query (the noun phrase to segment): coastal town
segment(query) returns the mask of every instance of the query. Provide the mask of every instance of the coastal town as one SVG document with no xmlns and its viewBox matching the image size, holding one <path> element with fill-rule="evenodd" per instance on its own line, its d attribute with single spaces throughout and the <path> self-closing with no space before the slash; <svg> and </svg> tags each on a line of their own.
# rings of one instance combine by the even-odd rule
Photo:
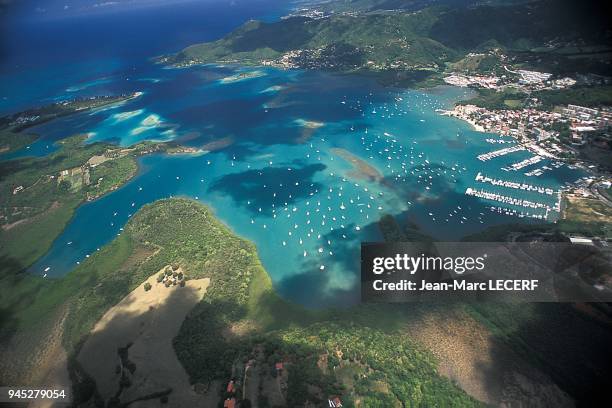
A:
<svg viewBox="0 0 612 408">
<path fill-rule="evenodd" d="M 556 75 L 551 72 L 546 72 L 516 67 L 516 57 L 511 57 L 498 48 L 494 48 L 484 52 L 470 52 L 458 62 L 452 64 L 450 70 L 445 71 L 443 81 L 447 84 L 460 87 L 466 87 L 486 89 L 498 91 L 511 91 L 518 94 L 542 91 L 556 91 L 570 88 L 576 86 L 585 86 L 608 85 L 612 82 L 609 77 L 587 73 L 574 73 L 573 77 L 565 75 Z"/>
<path fill-rule="evenodd" d="M 445 83 L 455 86 L 490 90 L 501 93 L 511 89 L 528 95 L 527 99 L 519 102 L 521 106 L 513 107 L 511 102 L 502 108 L 477 106 L 469 101 L 456 104 L 451 110 L 437 110 L 440 114 L 458 118 L 471 124 L 475 130 L 493 134 L 484 140 L 496 148 L 477 157 L 481 162 L 519 151 L 531 152 L 532 156 L 500 169 L 511 172 L 524 171 L 524 176 L 535 177 L 566 165 L 569 169 L 582 169 L 587 175 L 557 192 L 547 188 L 541 193 L 558 195 L 554 206 L 544 206 L 546 216 L 551 211 L 560 212 L 562 218 L 566 216 L 563 212 L 563 200 L 575 206 L 581 202 L 587 202 L 590 208 L 612 208 L 609 192 L 612 182 L 610 171 L 610 155 L 612 106 L 601 106 L 596 108 L 570 104 L 543 109 L 540 99 L 530 96 L 532 92 L 545 90 L 550 91 L 573 87 L 578 80 L 567 77 L 555 79 L 551 73 L 521 70 L 513 71 L 504 66 L 509 75 L 473 75 L 453 73 L 444 78 Z M 468 188 L 464 194 L 530 208 L 539 207 L 539 203 L 528 202 L 474 188 Z M 476 177 L 476 181 L 509 188 L 530 189 L 531 185 L 493 179 L 479 173 Z M 523 215 L 514 211 L 511 215 Z M 507 209 L 497 208 L 504 213 Z M 546 163 L 535 168 L 541 162 Z"/>
<path fill-rule="evenodd" d="M 501 90 L 509 86 L 513 87 L 517 91 L 523 92 L 547 90 L 553 90 L 564 89 L 573 86 L 578 82 L 574 79 L 569 77 L 564 77 L 556 79 L 551 79 L 552 73 L 541 72 L 521 69 L 515 70 L 508 69 L 507 65 L 503 65 L 503 69 L 507 72 L 501 75 L 489 74 L 472 74 L 452 73 L 444 78 L 444 82 L 451 85 L 462 87 L 477 87 L 496 90 Z M 465 58 L 476 58 L 485 56 L 485 54 L 477 54 L 471 53 Z M 503 61 L 503 55 L 498 57 Z"/>
<path fill-rule="evenodd" d="M 612 138 L 610 130 L 612 115 L 612 106 L 587 107 L 576 104 L 555 105 L 549 108 L 544 106 L 538 91 L 553 91 L 571 88 L 578 83 L 585 85 L 595 85 L 594 81 L 599 80 L 607 83 L 608 78 L 595 78 L 583 75 L 577 75 L 576 79 L 569 77 L 555 77 L 552 73 L 517 69 L 513 70 L 503 63 L 504 74 L 473 74 L 452 72 L 443 79 L 448 85 L 495 91 L 504 98 L 502 107 L 494 107 L 492 102 L 484 105 L 467 101 L 456 104 L 452 110 L 439 111 L 444 115 L 453 116 L 468 122 L 478 131 L 513 137 L 519 145 L 547 158 L 568 160 L 577 165 L 584 165 L 590 169 L 609 170 L 608 160 L 586 160 L 580 153 L 580 147 L 589 144 L 606 149 Z M 508 59 L 505 55 L 490 51 L 495 58 L 502 63 Z M 491 143 L 508 143 L 507 139 L 486 139 Z M 470 53 L 467 58 L 484 58 L 485 54 Z M 586 163 L 592 161 L 596 163 Z"/>
<path fill-rule="evenodd" d="M 570 147 L 584 145 L 595 135 L 609 139 L 608 129 L 612 116 L 612 109 L 608 107 L 600 109 L 593 109 L 570 104 L 563 108 L 551 112 L 538 110 L 533 108 L 493 110 L 468 104 L 464 105 L 460 104 L 455 106 L 453 110 L 441 112 L 444 114 L 456 117 L 466 121 L 473 125 L 476 130 L 484 132 L 496 133 L 500 135 L 515 137 L 519 142 L 536 142 L 539 147 L 552 157 L 558 156 L 567 158 L 578 155 L 576 151 Z"/>
</svg>

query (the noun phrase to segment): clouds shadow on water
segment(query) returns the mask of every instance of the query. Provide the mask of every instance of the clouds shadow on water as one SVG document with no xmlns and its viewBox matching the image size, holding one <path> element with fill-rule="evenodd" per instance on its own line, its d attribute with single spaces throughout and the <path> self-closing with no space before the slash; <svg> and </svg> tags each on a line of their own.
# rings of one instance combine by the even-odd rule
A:
<svg viewBox="0 0 612 408">
<path fill-rule="evenodd" d="M 209 191 L 226 194 L 253 214 L 270 214 L 273 204 L 280 208 L 286 203 L 290 205 L 301 199 L 308 197 L 310 193 L 322 188 L 322 184 L 312 181 L 315 174 L 324 170 L 326 166 L 320 163 L 307 165 L 300 168 L 293 168 L 290 172 L 284 167 L 270 167 L 262 169 L 255 169 L 237 173 L 228 174 L 218 179 L 209 187 Z M 276 192 L 276 197 L 272 196 Z M 262 211 L 258 212 L 260 207 Z"/>
<path fill-rule="evenodd" d="M 275 285 L 280 294 L 293 301 L 310 308 L 333 307 L 349 307 L 358 303 L 360 299 L 360 239 L 351 233 L 347 233 L 347 239 L 342 238 L 342 234 L 349 231 L 354 231 L 354 224 L 347 224 L 345 230 L 336 229 L 320 237 L 322 242 L 330 241 L 332 245 L 325 245 L 325 251 L 326 255 L 319 258 L 307 257 L 302 259 L 299 270 L 304 272 L 284 278 Z M 339 278 L 352 282 L 351 286 L 347 288 L 334 287 L 332 279 L 337 277 L 330 275 L 339 269 L 347 273 Z M 379 235 L 377 221 L 362 227 L 360 234 L 366 237 L 373 237 Z M 324 270 L 319 269 L 321 265 L 327 266 Z M 330 249 L 334 255 L 327 254 Z M 330 267 L 334 266 L 335 270 Z"/>
</svg>

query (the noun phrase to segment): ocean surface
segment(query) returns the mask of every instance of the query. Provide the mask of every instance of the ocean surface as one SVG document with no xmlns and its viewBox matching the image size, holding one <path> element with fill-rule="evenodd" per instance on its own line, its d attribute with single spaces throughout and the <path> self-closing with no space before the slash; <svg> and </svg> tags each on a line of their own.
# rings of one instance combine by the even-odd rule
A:
<svg viewBox="0 0 612 408">
<path fill-rule="evenodd" d="M 125 56 L 120 50 L 106 55 L 94 55 L 73 65 L 56 63 L 64 59 L 55 56 L 47 61 L 50 70 L 4 66 L 1 95 L 5 96 L 0 107 L 4 112 L 78 96 L 143 91 L 142 96 L 120 105 L 59 119 L 32 129 L 42 137 L 20 152 L 0 157 L 2 161 L 26 155 L 46 155 L 55 149 L 54 142 L 76 133 L 89 134 L 88 142 L 106 141 L 127 147 L 142 140 L 174 141 L 207 150 L 199 154 L 142 156 L 138 175 L 121 188 L 97 200 L 83 204 L 47 254 L 31 267 L 31 273 L 56 277 L 66 274 L 118 235 L 129 218 L 143 205 L 164 197 L 185 196 L 209 205 L 222 222 L 257 245 L 261 260 L 282 296 L 308 306 L 352 304 L 358 300 L 360 242 L 381 240 L 377 222 L 382 214 L 393 214 L 400 222 L 414 224 L 421 232 L 442 240 L 455 240 L 493 225 L 511 222 L 543 222 L 533 216 L 555 221 L 557 195 L 518 190 L 476 181 L 477 174 L 556 190 L 583 174 L 546 160 L 515 172 L 502 169 L 534 155 L 526 151 L 517 152 L 483 162 L 476 156 L 512 145 L 512 139 L 474 131 L 462 121 L 440 115 L 436 110 L 451 107 L 454 101 L 470 96 L 466 89 L 444 87 L 425 92 L 380 87 L 376 82 L 361 77 L 308 71 L 250 67 L 206 65 L 184 69 L 169 69 L 152 63 L 146 58 L 197 41 L 215 38 L 234 28 L 241 20 L 233 13 L 215 15 L 210 9 L 218 26 L 199 25 L 188 38 L 171 41 L 165 37 L 160 48 Z M 529 200 L 548 208 L 528 208 L 465 195 L 468 188 Z M 542 176 L 528 176 L 524 173 L 545 166 Z M 264 14 L 271 19 L 280 10 L 271 6 Z M 242 21 L 257 16 L 253 10 L 242 15 Z M 505 140 L 504 145 L 490 140 Z M 137 40 L 127 48 L 137 47 Z"/>
</svg>

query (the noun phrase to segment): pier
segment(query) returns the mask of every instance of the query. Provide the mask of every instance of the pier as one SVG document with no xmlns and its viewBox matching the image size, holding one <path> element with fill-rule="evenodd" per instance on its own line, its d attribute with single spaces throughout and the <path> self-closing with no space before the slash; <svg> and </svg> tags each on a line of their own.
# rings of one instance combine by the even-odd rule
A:
<svg viewBox="0 0 612 408">
<path fill-rule="evenodd" d="M 541 156 L 537 155 L 530 158 L 524 160 L 520 162 L 512 164 L 509 168 L 505 168 L 508 170 L 517 171 L 525 167 L 538 163 L 543 159 Z"/>
<path fill-rule="evenodd" d="M 487 141 L 485 142 L 492 144 L 514 144 L 517 142 L 514 140 L 498 139 L 488 138 L 484 140 Z"/>
<path fill-rule="evenodd" d="M 512 209 L 503 207 L 494 206 L 490 206 L 489 208 L 491 212 L 511 216 L 515 216 L 519 218 L 528 218 L 541 219 L 543 220 L 547 218 L 547 214 L 534 214 L 527 212 L 517 211 L 516 209 Z"/>
<path fill-rule="evenodd" d="M 482 154 L 477 156 L 478 160 L 483 161 L 487 161 L 491 159 L 509 154 L 514 152 L 521 151 L 525 150 L 525 147 L 521 145 L 515 145 L 517 146 L 508 147 Z"/>
<path fill-rule="evenodd" d="M 540 193 L 541 194 L 552 195 L 556 192 L 553 189 L 545 187 L 531 185 L 529 184 L 503 180 L 491 178 L 483 175 L 480 171 L 475 177 L 475 181 L 484 183 L 488 183 L 495 186 L 499 186 L 509 188 Z"/>
<path fill-rule="evenodd" d="M 466 195 L 499 202 L 511 205 L 534 209 L 542 209 L 546 211 L 545 219 L 547 218 L 549 211 L 559 211 L 559 205 L 557 202 L 554 207 L 552 207 L 546 204 L 508 196 L 503 196 L 505 195 L 474 189 L 468 187 L 465 192 Z"/>
</svg>

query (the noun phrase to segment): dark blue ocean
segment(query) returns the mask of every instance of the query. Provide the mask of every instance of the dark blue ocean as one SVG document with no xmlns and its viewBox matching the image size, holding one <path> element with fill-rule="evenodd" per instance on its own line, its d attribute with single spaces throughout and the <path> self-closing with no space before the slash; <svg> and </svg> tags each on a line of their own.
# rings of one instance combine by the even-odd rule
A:
<svg viewBox="0 0 612 408">
<path fill-rule="evenodd" d="M 0 114 L 16 111 L 60 97 L 63 91 L 73 83 L 98 79 L 105 75 L 122 72 L 134 72 L 148 65 L 148 58 L 165 53 L 174 52 L 194 43 L 218 39 L 250 19 L 273 21 L 288 13 L 292 9 L 291 1 L 273 0 L 199 0 L 176 2 L 160 6 L 95 14 L 75 15 L 64 16 L 60 11 L 49 15 L 33 12 L 44 3 L 26 0 L 12 3 L 0 16 Z M 118 89 L 109 85 L 106 89 L 110 91 Z"/>
<path fill-rule="evenodd" d="M 246 2 L 238 9 L 224 1 L 216 6 L 190 2 L 182 8 L 158 8 L 65 21 L 56 19 L 12 28 L 20 38 L 6 48 L 0 90 L 3 112 L 78 96 L 142 91 L 142 96 L 114 107 L 63 118 L 33 129 L 42 137 L 26 149 L 0 159 L 7 160 L 26 155 L 44 155 L 56 149 L 53 142 L 76 133 L 89 134 L 88 142 L 103 140 L 125 146 L 144 140 L 172 140 L 203 149 L 222 139 L 225 149 L 181 156 L 155 155 L 141 158 L 139 174 L 123 187 L 99 199 L 82 205 L 46 255 L 30 268 L 33 273 L 51 277 L 63 275 L 96 256 L 96 251 L 122 232 L 123 226 L 142 205 L 163 197 L 186 196 L 210 205 L 218 217 L 238 234 L 253 241 L 275 285 L 283 296 L 308 306 L 353 303 L 358 298 L 359 242 L 381 240 L 376 223 L 382 214 L 392 214 L 402 222 L 416 225 L 422 232 L 442 240 L 454 240 L 499 223 L 556 221 L 557 211 L 526 208 L 465 195 L 468 188 L 522 198 L 554 208 L 558 196 L 521 191 L 476 181 L 477 173 L 506 181 L 519 181 L 556 190 L 580 176 L 579 172 L 544 161 L 516 172 L 501 169 L 533 155 L 525 150 L 481 163 L 476 156 L 511 144 L 492 144 L 486 139 L 501 139 L 496 135 L 474 132 L 468 124 L 436 113 L 470 94 L 465 89 L 446 87 L 425 92 L 380 87 L 375 81 L 361 77 L 268 68 L 211 65 L 172 70 L 151 63 L 148 58 L 165 52 L 176 51 L 193 42 L 215 39 L 252 17 L 274 20 L 287 12 L 287 4 Z M 526 176 L 530 170 L 545 167 L 541 176 Z M 58 44 L 65 44 L 56 52 L 48 51 Z M 42 48 L 40 55 L 31 51 Z"/>
</svg>

